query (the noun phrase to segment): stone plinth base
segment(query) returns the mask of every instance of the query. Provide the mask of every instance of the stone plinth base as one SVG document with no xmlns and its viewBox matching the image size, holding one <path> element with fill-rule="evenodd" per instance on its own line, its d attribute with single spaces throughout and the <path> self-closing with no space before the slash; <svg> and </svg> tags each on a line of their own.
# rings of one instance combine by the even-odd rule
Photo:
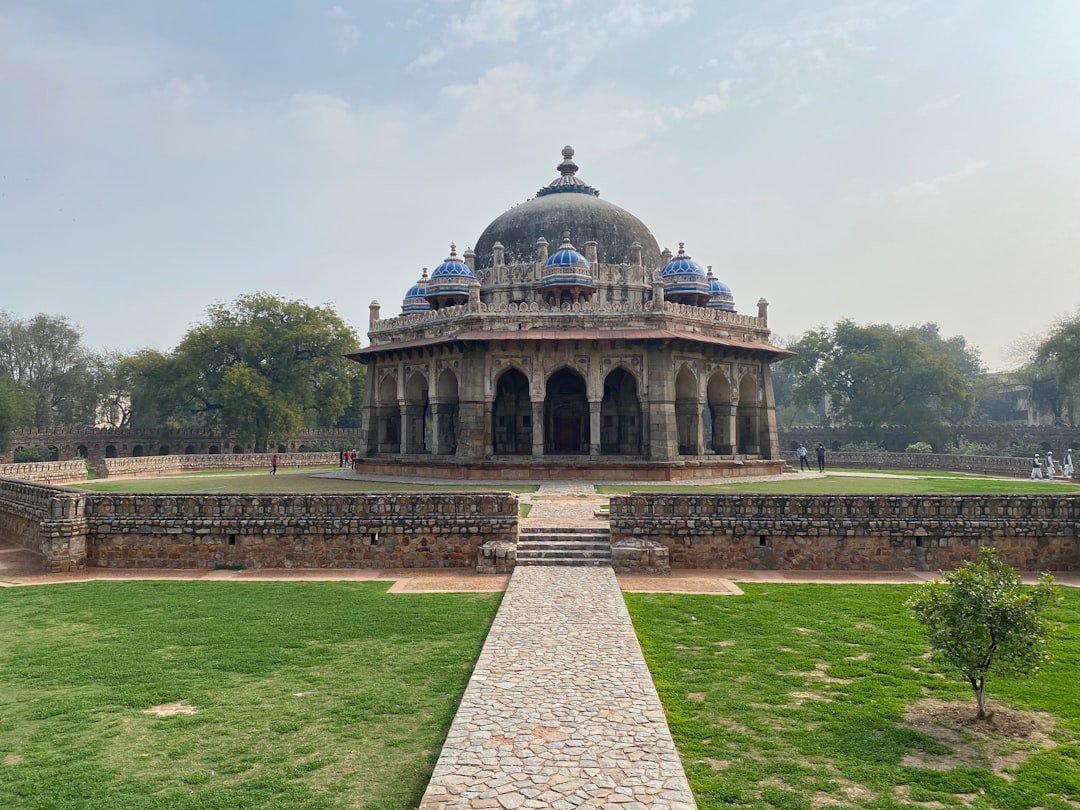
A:
<svg viewBox="0 0 1080 810">
<path fill-rule="evenodd" d="M 484 481 L 518 481 L 575 480 L 604 481 L 665 481 L 702 480 L 780 475 L 784 467 L 784 460 L 745 459 L 726 457 L 696 457 L 667 462 L 606 456 L 558 455 L 539 457 L 508 457 L 469 462 L 446 456 L 413 455 L 362 458 L 352 465 L 358 474 L 435 479 L 450 479 Z"/>
</svg>

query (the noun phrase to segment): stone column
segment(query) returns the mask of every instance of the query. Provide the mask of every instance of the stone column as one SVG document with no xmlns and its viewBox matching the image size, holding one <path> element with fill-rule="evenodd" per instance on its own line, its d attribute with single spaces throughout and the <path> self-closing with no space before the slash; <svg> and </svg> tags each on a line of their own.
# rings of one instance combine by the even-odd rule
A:
<svg viewBox="0 0 1080 810">
<path fill-rule="evenodd" d="M 738 442 L 737 425 L 738 405 L 736 401 L 728 406 L 726 434 L 729 442 L 728 449 L 728 453 L 735 454 L 738 452 Z"/>
<path fill-rule="evenodd" d="M 531 420 L 532 424 L 532 456 L 541 458 L 544 454 L 544 443 L 545 427 L 544 423 L 545 405 L 542 400 L 538 402 L 534 400 L 531 404 L 532 416 Z"/>
<path fill-rule="evenodd" d="M 599 456 L 601 451 L 600 431 L 601 429 L 601 402 L 597 401 L 589 401 L 589 408 L 590 430 L 589 452 L 590 456 Z"/>
<path fill-rule="evenodd" d="M 404 401 L 399 401 L 398 409 L 399 411 L 399 453 L 403 455 L 407 454 L 409 443 L 409 419 L 408 404 Z"/>
<path fill-rule="evenodd" d="M 432 412 L 432 445 L 430 450 L 433 455 L 440 455 L 442 451 L 440 431 L 441 429 L 441 421 L 443 417 L 443 408 L 442 403 L 433 399 L 429 401 Z"/>
<path fill-rule="evenodd" d="M 669 461 L 678 459 L 678 434 L 675 409 L 674 367 L 670 354 L 670 349 L 666 344 L 654 343 L 649 346 L 646 353 L 649 378 L 649 391 L 645 424 L 649 438 L 649 458 L 658 461 Z"/>
<path fill-rule="evenodd" d="M 469 349 L 462 352 L 458 409 L 457 458 L 475 460 L 483 457 L 486 450 L 489 454 L 492 443 L 490 427 L 490 403 L 486 404 L 487 417 L 485 421 L 485 401 L 483 353 L 474 349 Z"/>
</svg>

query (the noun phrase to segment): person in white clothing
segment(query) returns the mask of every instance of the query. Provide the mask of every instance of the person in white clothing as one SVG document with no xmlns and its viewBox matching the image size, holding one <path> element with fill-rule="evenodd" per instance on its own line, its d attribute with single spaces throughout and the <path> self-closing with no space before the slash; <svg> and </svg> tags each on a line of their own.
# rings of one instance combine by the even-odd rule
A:
<svg viewBox="0 0 1080 810">
<path fill-rule="evenodd" d="M 1031 480 L 1042 479 L 1042 463 L 1039 454 L 1035 454 L 1032 465 Z"/>
<path fill-rule="evenodd" d="M 1072 448 L 1068 448 L 1065 455 L 1062 469 L 1063 475 L 1067 478 L 1072 478 L 1073 474 L 1073 469 Z"/>
<path fill-rule="evenodd" d="M 1045 459 L 1045 478 L 1048 480 L 1053 480 L 1055 471 L 1055 467 L 1052 455 L 1052 451 L 1047 451 Z"/>
</svg>

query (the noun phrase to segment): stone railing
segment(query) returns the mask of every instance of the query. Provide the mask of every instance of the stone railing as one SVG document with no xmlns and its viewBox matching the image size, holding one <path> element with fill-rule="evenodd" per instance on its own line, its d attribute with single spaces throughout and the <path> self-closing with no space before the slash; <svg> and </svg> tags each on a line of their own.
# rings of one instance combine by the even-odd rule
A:
<svg viewBox="0 0 1080 810">
<path fill-rule="evenodd" d="M 89 565 L 112 567 L 210 568 L 217 566 L 312 568 L 476 567 L 480 546 L 489 541 L 513 541 L 517 532 L 518 501 L 512 494 L 491 492 L 468 494 L 261 495 L 93 495 L 88 499 Z"/>
<path fill-rule="evenodd" d="M 610 504 L 612 546 L 628 539 L 666 546 L 672 568 L 847 570 L 947 570 L 977 556 L 979 546 L 994 546 L 1006 562 L 1022 570 L 1079 570 L 1080 496 L 1027 495 L 993 496 L 858 496 L 660 495 L 640 494 L 612 497 Z"/>
<path fill-rule="evenodd" d="M 588 301 L 556 306 L 535 302 L 490 304 L 480 303 L 474 308 L 464 305 L 396 316 L 379 320 L 372 324 L 369 331 L 374 335 L 389 331 L 433 325 L 461 319 L 468 316 L 479 316 L 486 320 L 503 314 L 515 320 L 524 314 L 538 317 L 585 313 L 597 316 L 607 316 L 624 317 L 629 314 L 652 315 L 665 313 L 690 317 L 694 319 L 761 329 L 767 328 L 765 319 L 726 311 L 665 302 L 663 310 L 654 310 L 651 304 Z"/>
<path fill-rule="evenodd" d="M 74 491 L 9 479 L 0 479 L 0 538 L 41 554 L 43 571 L 59 572 L 79 570 L 85 566 L 86 554 L 86 495 Z"/>
<path fill-rule="evenodd" d="M 109 458 L 98 461 L 95 469 L 101 475 L 107 477 L 135 477 L 174 474 L 197 471 L 250 469 L 269 471 L 273 453 L 257 454 L 203 454 Z M 277 453 L 279 469 L 317 466 L 338 465 L 339 456 L 338 452 L 319 452 L 315 453 Z"/>
<path fill-rule="evenodd" d="M 81 460 L 66 461 L 23 463 L 0 464 L 0 477 L 4 477 L 43 483 L 72 483 L 87 480 L 87 470 L 85 462 Z"/>
<path fill-rule="evenodd" d="M 865 469 L 907 470 L 961 472 L 1007 477 L 1030 477 L 1032 459 L 1001 456 L 978 456 L 945 454 L 830 451 L 826 457 L 827 467 L 847 467 Z M 785 451 L 782 456 L 787 463 L 797 469 L 800 461 L 793 451 Z M 808 447 L 808 459 L 812 467 L 816 469 L 816 459 L 814 447 Z M 1061 458 L 1055 460 L 1056 466 L 1060 467 Z"/>
</svg>

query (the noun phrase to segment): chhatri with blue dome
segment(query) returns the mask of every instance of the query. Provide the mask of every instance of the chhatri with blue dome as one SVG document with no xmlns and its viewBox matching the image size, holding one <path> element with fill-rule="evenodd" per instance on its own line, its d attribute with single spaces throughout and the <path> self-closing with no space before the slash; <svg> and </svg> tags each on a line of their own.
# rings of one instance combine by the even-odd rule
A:
<svg viewBox="0 0 1080 810">
<path fill-rule="evenodd" d="M 531 198 L 497 215 L 461 255 L 453 243 L 445 260 L 407 289 L 399 314 L 383 319 L 378 301 L 370 304 L 369 345 L 349 357 L 368 366 L 358 467 L 375 473 L 471 479 L 522 480 L 589 478 L 600 480 L 669 480 L 775 474 L 781 470 L 770 365 L 792 353 L 769 342 L 768 303 L 760 298 L 754 314 L 739 314 L 730 288 L 690 256 L 680 241 L 677 253 L 666 250 L 638 217 L 600 197 L 599 190 L 580 177 L 573 147 L 566 146 L 555 177 Z"/>
</svg>

